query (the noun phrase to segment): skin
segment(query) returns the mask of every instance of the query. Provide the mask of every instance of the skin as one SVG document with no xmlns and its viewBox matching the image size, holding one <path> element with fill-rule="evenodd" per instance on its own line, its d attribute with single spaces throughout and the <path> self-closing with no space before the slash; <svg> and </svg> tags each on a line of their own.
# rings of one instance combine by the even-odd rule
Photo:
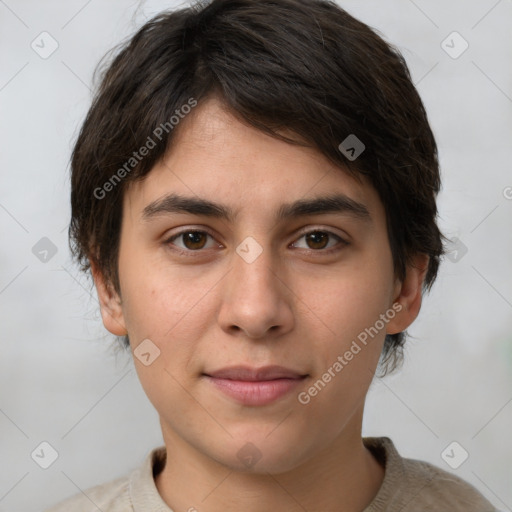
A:
<svg viewBox="0 0 512 512">
<path fill-rule="evenodd" d="M 213 98 L 199 105 L 180 124 L 170 151 L 142 182 L 132 184 L 125 192 L 119 256 L 120 295 L 116 294 L 97 268 L 92 268 L 105 327 L 114 335 L 129 335 L 133 350 L 148 337 L 161 353 L 148 367 L 133 358 L 143 388 L 158 412 L 168 456 L 164 470 L 154 479 L 162 499 L 176 512 L 195 510 L 202 512 L 249 511 L 361 511 L 373 500 L 383 480 L 384 470 L 362 443 L 361 431 L 364 403 L 386 335 L 406 330 L 418 314 L 427 258 L 419 254 L 402 282 L 395 278 L 383 206 L 376 192 L 367 182 L 358 182 L 313 149 L 291 145 L 268 136 L 238 121 Z M 201 374 L 228 366 L 244 364 L 256 368 L 276 363 L 308 375 L 297 390 L 264 407 L 242 405 L 220 392 Z M 366 206 L 371 220 L 362 220 L 347 213 L 331 213 L 277 221 L 273 212 L 283 203 L 335 193 L 342 193 Z M 142 220 L 143 207 L 171 192 L 208 199 L 231 207 L 238 214 L 234 222 L 183 213 L 165 214 Z M 299 403 L 296 393 L 308 389 L 349 347 L 358 334 L 372 325 L 397 302 L 403 309 L 306 405 Z M 249 235 L 257 241 L 263 252 L 250 264 L 237 254 L 236 248 Z M 250 441 L 262 457 L 249 468 L 236 455 Z M 181 236 L 169 242 L 171 236 L 188 229 L 212 231 L 191 244 Z M 304 234 L 315 230 L 334 234 L 318 241 L 310 240 Z"/>
</svg>

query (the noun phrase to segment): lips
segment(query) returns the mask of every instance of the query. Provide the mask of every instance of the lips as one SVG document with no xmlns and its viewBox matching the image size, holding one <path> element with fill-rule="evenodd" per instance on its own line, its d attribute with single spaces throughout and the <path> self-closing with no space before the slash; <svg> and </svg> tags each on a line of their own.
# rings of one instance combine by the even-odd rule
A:
<svg viewBox="0 0 512 512">
<path fill-rule="evenodd" d="M 214 378 L 242 381 L 248 381 L 252 382 L 257 381 L 269 381 L 279 379 L 300 379 L 306 376 L 306 374 L 302 374 L 296 371 L 280 366 L 274 365 L 256 369 L 243 366 L 236 366 L 222 369 L 212 372 L 204 374 Z"/>
<path fill-rule="evenodd" d="M 292 390 L 296 389 L 308 375 L 282 366 L 269 366 L 261 368 L 252 368 L 244 366 L 234 366 L 203 374 L 206 380 L 213 385 L 215 390 L 221 392 L 226 396 L 245 406 L 263 406 L 285 398 L 290 395 Z"/>
</svg>

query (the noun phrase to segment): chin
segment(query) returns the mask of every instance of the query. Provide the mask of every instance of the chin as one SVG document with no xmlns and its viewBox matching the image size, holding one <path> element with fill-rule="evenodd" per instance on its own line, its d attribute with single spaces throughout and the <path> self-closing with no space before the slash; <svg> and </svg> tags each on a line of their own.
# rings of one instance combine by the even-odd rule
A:
<svg viewBox="0 0 512 512">
<path fill-rule="evenodd" d="M 288 472 L 299 466 L 305 456 L 303 438 L 301 442 L 295 442 L 294 436 L 286 435 L 285 431 L 271 439 L 273 432 L 269 437 L 266 430 L 263 435 L 260 430 L 252 435 L 247 433 L 232 440 L 229 445 L 224 444 L 221 448 L 223 453 L 212 454 L 213 458 L 233 471 L 254 474 L 276 474 Z"/>
</svg>

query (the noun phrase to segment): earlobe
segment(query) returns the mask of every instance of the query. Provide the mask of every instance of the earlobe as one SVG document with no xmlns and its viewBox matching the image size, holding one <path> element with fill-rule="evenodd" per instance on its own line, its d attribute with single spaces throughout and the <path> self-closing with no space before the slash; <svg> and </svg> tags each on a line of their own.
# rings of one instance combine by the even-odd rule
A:
<svg viewBox="0 0 512 512">
<path fill-rule="evenodd" d="M 108 283 L 102 273 L 96 266 L 92 260 L 90 260 L 91 270 L 98 296 L 103 323 L 106 329 L 113 334 L 119 336 L 123 336 L 127 334 L 121 302 L 121 299 L 110 283 Z"/>
<path fill-rule="evenodd" d="M 413 260 L 412 264 L 407 268 L 405 277 L 403 281 L 397 283 L 393 304 L 393 309 L 399 313 L 387 324 L 386 334 L 396 334 L 405 330 L 411 325 L 418 315 L 421 307 L 422 299 L 423 285 L 428 267 L 429 257 L 423 254 L 418 254 Z"/>
</svg>

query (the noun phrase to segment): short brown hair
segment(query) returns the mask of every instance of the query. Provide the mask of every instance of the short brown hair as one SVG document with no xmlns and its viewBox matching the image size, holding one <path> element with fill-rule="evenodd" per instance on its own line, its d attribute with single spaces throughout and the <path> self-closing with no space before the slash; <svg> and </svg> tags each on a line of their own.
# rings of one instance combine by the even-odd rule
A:
<svg viewBox="0 0 512 512">
<path fill-rule="evenodd" d="M 399 52 L 368 26 L 354 18 L 332 1 L 320 0 L 213 0 L 175 11 L 162 13 L 150 20 L 131 38 L 114 49 L 115 57 L 101 72 L 100 84 L 74 147 L 71 162 L 71 196 L 72 216 L 69 230 L 71 251 L 84 271 L 90 270 L 89 257 L 119 294 L 118 258 L 123 192 L 130 181 L 143 179 L 166 153 L 175 131 L 168 120 L 193 98 L 198 103 L 215 94 L 238 119 L 272 136 L 291 143 L 310 145 L 355 177 L 365 176 L 376 190 L 384 206 L 396 276 L 403 278 L 413 255 L 420 253 L 430 256 L 424 286 L 428 290 L 435 279 L 443 249 L 443 237 L 438 228 L 436 198 L 440 185 L 437 146 L 422 102 L 412 82 L 406 62 Z M 401 360 L 405 332 L 386 336 L 381 363 L 394 369 Z M 338 147 L 351 133 L 364 143 L 366 150 L 353 162 Z M 158 128 L 163 126 L 158 142 L 143 158 L 132 161 L 134 152 L 145 145 Z M 287 138 L 282 133 L 283 128 L 299 137 Z"/>
</svg>

